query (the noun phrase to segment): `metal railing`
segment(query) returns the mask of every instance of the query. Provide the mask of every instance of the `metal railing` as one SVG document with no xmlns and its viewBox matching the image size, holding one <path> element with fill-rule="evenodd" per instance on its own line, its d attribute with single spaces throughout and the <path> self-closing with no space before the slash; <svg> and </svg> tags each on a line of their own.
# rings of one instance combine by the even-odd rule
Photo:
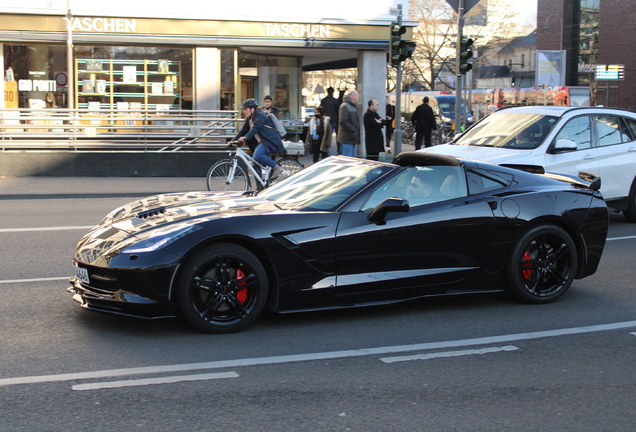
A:
<svg viewBox="0 0 636 432">
<path fill-rule="evenodd" d="M 243 120 L 237 118 L 237 111 L 175 110 L 165 111 L 149 110 L 105 110 L 49 108 L 50 109 L 0 109 L 0 151 L 21 150 L 115 151 L 193 151 L 212 150 L 225 147 L 227 140 L 232 138 L 242 125 Z"/>
</svg>

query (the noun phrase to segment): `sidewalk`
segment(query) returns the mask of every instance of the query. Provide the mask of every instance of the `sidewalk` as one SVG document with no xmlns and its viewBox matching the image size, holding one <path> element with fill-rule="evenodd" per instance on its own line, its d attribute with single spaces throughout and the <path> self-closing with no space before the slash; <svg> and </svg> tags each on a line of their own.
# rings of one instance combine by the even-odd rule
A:
<svg viewBox="0 0 636 432">
<path fill-rule="evenodd" d="M 0 200 L 16 199 L 75 198 L 143 197 L 163 193 L 196 191 L 207 190 L 205 177 L 41 177 L 0 177 Z M 307 167 L 313 163 L 313 155 L 306 155 L 301 158 L 301 162 Z M 402 151 L 413 151 L 413 146 L 403 145 Z M 336 155 L 335 139 L 329 155 Z"/>
</svg>

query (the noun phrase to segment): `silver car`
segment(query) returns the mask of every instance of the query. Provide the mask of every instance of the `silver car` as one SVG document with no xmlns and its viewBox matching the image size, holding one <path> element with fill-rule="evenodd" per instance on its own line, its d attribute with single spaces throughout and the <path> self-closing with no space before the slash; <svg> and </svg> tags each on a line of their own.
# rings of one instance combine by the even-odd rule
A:
<svg viewBox="0 0 636 432">
<path fill-rule="evenodd" d="M 574 107 L 526 106 L 504 108 L 483 119 L 450 143 L 423 149 L 421 151 L 458 157 L 509 166 L 522 167 L 527 169 L 576 176 L 582 171 L 601 176 L 601 191 L 611 211 L 622 211 L 629 222 L 636 222 L 636 114 L 627 110 L 599 107 Z"/>
</svg>

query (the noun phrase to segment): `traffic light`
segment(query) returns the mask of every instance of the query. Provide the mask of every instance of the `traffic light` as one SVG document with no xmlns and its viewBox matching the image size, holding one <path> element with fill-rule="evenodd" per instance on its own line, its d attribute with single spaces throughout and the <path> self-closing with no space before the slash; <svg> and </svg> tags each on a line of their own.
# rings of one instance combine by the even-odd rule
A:
<svg viewBox="0 0 636 432">
<path fill-rule="evenodd" d="M 462 37 L 460 47 L 460 73 L 465 74 L 472 69 L 472 61 L 473 53 L 470 47 L 474 44 L 472 38 Z"/>
<path fill-rule="evenodd" d="M 416 42 L 410 41 L 405 41 L 404 44 L 402 51 L 405 57 L 405 59 L 411 58 L 413 53 L 415 50 L 416 46 Z"/>
<path fill-rule="evenodd" d="M 397 68 L 400 62 L 404 61 L 406 58 L 406 54 L 403 52 L 406 45 L 406 42 L 402 40 L 402 36 L 406 31 L 406 27 L 401 25 L 396 22 L 391 22 L 391 44 L 390 48 L 391 62 L 392 65 Z"/>
</svg>

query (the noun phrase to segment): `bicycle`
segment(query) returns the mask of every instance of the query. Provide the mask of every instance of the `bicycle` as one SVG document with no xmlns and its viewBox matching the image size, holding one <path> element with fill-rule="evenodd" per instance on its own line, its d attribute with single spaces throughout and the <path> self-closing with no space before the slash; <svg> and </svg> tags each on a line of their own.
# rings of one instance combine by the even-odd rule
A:
<svg viewBox="0 0 636 432">
<path fill-rule="evenodd" d="M 230 191 L 240 192 L 249 190 L 251 184 L 248 172 L 252 174 L 255 180 L 257 189 L 263 189 L 271 185 L 273 180 L 268 179 L 272 169 L 258 162 L 240 148 L 240 141 L 230 141 L 228 146 L 229 154 L 229 159 L 225 159 L 218 162 L 213 165 L 208 172 L 207 177 L 207 184 L 208 190 L 213 191 L 225 192 Z M 297 160 L 290 156 L 282 156 L 275 162 L 283 169 L 278 178 L 285 178 L 303 169 L 304 165 Z M 256 171 L 255 166 L 261 168 L 261 174 Z M 276 156 L 276 153 L 270 153 L 270 156 Z"/>
<path fill-rule="evenodd" d="M 448 125 L 441 125 L 439 123 L 437 128 L 434 132 L 432 138 L 432 144 L 433 146 L 450 142 L 453 138 L 454 134 L 452 128 L 452 126 Z"/>
<path fill-rule="evenodd" d="M 402 131 L 402 143 L 408 145 L 414 145 L 415 132 L 415 128 L 413 126 L 411 122 L 406 121 L 402 121 L 401 125 Z"/>
</svg>

